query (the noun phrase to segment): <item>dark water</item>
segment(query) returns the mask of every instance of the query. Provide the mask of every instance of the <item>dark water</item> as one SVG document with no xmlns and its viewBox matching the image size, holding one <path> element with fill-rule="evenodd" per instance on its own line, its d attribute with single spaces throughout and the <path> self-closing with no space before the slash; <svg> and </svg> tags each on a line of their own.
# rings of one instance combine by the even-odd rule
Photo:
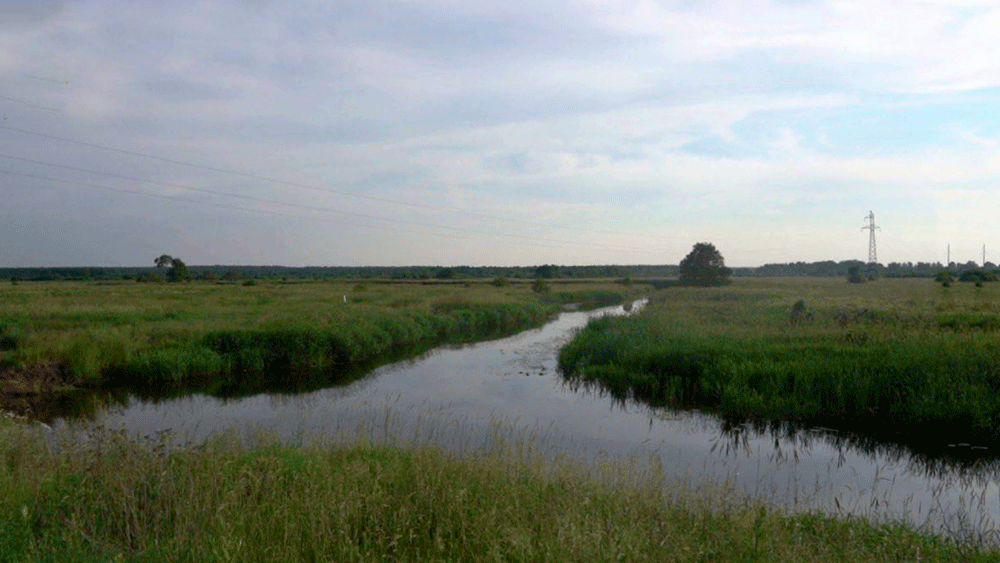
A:
<svg viewBox="0 0 1000 563">
<path fill-rule="evenodd" d="M 589 312 L 566 312 L 544 327 L 496 341 L 435 350 L 416 359 L 385 366 L 349 385 L 294 395 L 261 395 L 229 400 L 197 395 L 155 402 L 131 398 L 125 404 L 100 410 L 89 420 L 55 420 L 53 428 L 81 431 L 93 425 L 125 429 L 143 437 L 169 431 L 182 440 L 197 442 L 228 429 L 266 429 L 293 443 L 321 436 L 367 437 L 401 443 L 430 441 L 454 448 L 488 447 L 495 440 L 528 438 L 543 451 L 592 458 L 603 456 L 633 456 L 644 462 L 657 458 L 667 472 L 699 484 L 706 482 L 724 483 L 792 509 L 857 515 L 873 519 L 901 519 L 932 530 L 959 535 L 990 535 L 1000 516 L 999 463 L 978 459 L 986 452 L 969 447 L 941 445 L 939 450 L 917 452 L 908 447 L 866 440 L 826 429 L 764 428 L 748 424 L 734 425 L 709 414 L 650 408 L 637 403 L 616 401 L 598 391 L 573 388 L 556 371 L 556 352 L 590 316 L 625 313 L 621 306 Z"/>
</svg>

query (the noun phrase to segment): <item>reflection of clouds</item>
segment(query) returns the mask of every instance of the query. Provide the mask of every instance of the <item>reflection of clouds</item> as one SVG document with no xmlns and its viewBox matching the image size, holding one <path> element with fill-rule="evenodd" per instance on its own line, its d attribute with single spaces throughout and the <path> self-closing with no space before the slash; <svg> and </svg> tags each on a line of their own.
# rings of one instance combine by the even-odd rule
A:
<svg viewBox="0 0 1000 563">
<path fill-rule="evenodd" d="M 952 458 L 826 429 L 757 422 L 745 423 L 721 420 L 710 413 L 655 408 L 629 400 L 614 400 L 597 388 L 573 390 L 563 379 L 546 373 L 546 377 L 505 377 L 514 366 L 553 366 L 560 344 L 590 317 L 606 313 L 623 314 L 622 306 L 593 311 L 565 313 L 544 327 L 496 341 L 438 349 L 417 359 L 386 366 L 351 384 L 300 394 L 265 394 L 225 400 L 196 395 L 160 401 L 131 400 L 100 412 L 93 421 L 63 422 L 54 430 L 83 436 L 100 426 L 144 437 L 170 431 L 178 444 L 197 444 L 228 431 L 251 443 L 260 432 L 293 444 L 337 444 L 378 443 L 403 446 L 435 446 L 458 452 L 479 452 L 511 447 L 530 448 L 549 456 L 565 456 L 587 462 L 610 463 L 629 457 L 640 467 L 662 467 L 667 476 L 681 479 L 701 492 L 720 487 L 767 500 L 789 509 L 861 516 L 875 520 L 901 518 L 933 530 L 960 533 L 980 529 L 997 514 L 997 464 Z"/>
<path fill-rule="evenodd" d="M 900 519 L 935 533 L 943 533 L 961 539 L 981 539 L 993 543 L 1000 542 L 993 525 L 1000 520 L 999 488 L 1000 460 L 994 458 L 981 459 L 975 455 L 958 455 L 952 446 L 928 447 L 924 444 L 904 445 L 831 429 L 762 421 L 735 424 L 725 421 L 718 421 L 717 451 L 721 456 L 760 463 L 763 459 L 773 473 L 769 481 L 773 498 L 792 508 L 860 516 L 876 521 L 895 521 Z M 783 474 L 785 479 L 782 490 L 780 479 Z M 759 491 L 764 482 L 756 484 Z"/>
</svg>

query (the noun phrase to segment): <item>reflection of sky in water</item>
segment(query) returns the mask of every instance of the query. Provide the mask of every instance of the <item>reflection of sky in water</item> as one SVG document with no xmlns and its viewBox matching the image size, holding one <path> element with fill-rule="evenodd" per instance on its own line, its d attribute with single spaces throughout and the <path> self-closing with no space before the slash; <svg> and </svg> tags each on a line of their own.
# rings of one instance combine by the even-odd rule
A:
<svg viewBox="0 0 1000 563">
<path fill-rule="evenodd" d="M 596 391 L 572 390 L 556 373 L 556 353 L 574 329 L 585 324 L 588 317 L 605 312 L 623 313 L 620 307 L 589 313 L 565 313 L 547 326 L 497 341 L 438 349 L 418 358 L 376 369 L 372 374 L 349 385 L 297 395 L 266 395 L 226 400 L 196 395 L 151 404 L 136 400 L 97 414 L 94 423 L 149 436 L 170 429 L 181 440 L 198 441 L 228 428 L 263 428 L 293 442 L 320 436 L 356 437 L 358 431 L 375 439 L 439 443 L 452 448 L 479 448 L 500 437 L 509 439 L 532 438 L 536 446 L 550 453 L 567 452 L 585 457 L 630 455 L 644 461 L 654 454 L 668 473 L 699 481 L 708 479 L 733 485 L 787 506 L 883 517 L 906 517 L 912 522 L 955 531 L 964 519 L 980 528 L 993 529 L 983 518 L 1000 519 L 996 463 L 964 471 L 946 463 L 909 454 L 905 449 L 888 445 L 854 443 L 837 433 L 820 429 L 789 432 L 744 426 L 724 431 L 719 419 L 702 413 L 658 411 L 632 402 L 617 402 Z"/>
</svg>

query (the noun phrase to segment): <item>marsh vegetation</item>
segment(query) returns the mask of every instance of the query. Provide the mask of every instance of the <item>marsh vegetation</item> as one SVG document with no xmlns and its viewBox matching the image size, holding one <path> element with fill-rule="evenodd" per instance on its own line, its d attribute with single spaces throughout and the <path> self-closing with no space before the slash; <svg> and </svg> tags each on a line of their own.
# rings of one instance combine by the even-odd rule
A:
<svg viewBox="0 0 1000 563">
<path fill-rule="evenodd" d="M 358 376 L 372 366 L 420 352 L 444 343 L 473 341 L 502 336 L 542 324 L 566 302 L 594 306 L 616 303 L 642 290 L 611 283 L 561 283 L 545 294 L 533 292 L 528 282 L 495 286 L 484 282 L 447 284 L 263 281 L 255 284 L 223 283 L 154 284 L 91 282 L 33 282 L 0 286 L 0 378 L 4 397 L 63 392 L 73 388 L 126 387 L 160 392 L 199 392 L 234 395 L 271 390 L 293 391 L 324 386 Z"/>
<path fill-rule="evenodd" d="M 620 398 L 632 397 L 654 404 L 690 405 L 711 409 L 727 417 L 789 420 L 827 425 L 894 440 L 1000 443 L 1000 301 L 994 285 L 944 287 L 923 279 L 885 279 L 866 284 L 849 284 L 840 279 L 806 278 L 743 279 L 723 288 L 673 288 L 656 293 L 640 314 L 625 318 L 595 318 L 560 354 L 560 367 L 572 382 L 597 385 Z"/>
<path fill-rule="evenodd" d="M 38 425 L 0 419 L 0 443 L 4 444 L 0 478 L 0 561 L 442 561 L 992 561 L 996 554 L 979 546 L 925 535 L 896 524 L 837 519 L 816 514 L 788 515 L 719 484 L 696 488 L 665 475 L 660 468 L 614 457 L 587 462 L 567 457 L 555 460 L 540 455 L 529 442 L 494 439 L 489 449 L 456 454 L 428 444 L 379 445 L 361 441 L 337 445 L 311 442 L 289 447 L 259 433 L 247 439 L 231 432 L 194 449 L 175 447 L 168 435 L 144 442 L 119 432 L 95 430 L 86 441 L 60 441 L 52 448 Z"/>
<path fill-rule="evenodd" d="M 84 422 L 72 432 L 54 424 L 54 433 L 32 423 L 0 421 L 0 487 L 11 493 L 0 501 L 0 560 L 205 560 L 640 560 L 994 560 L 996 555 L 978 528 L 943 536 L 889 510 L 886 517 L 848 511 L 835 518 L 819 498 L 814 509 L 797 506 L 789 513 L 723 475 L 693 480 L 664 466 L 665 458 L 575 457 L 572 449 L 555 456 L 525 441 L 479 440 L 479 434 L 452 427 L 448 417 L 446 434 L 458 432 L 459 442 L 475 440 L 476 448 L 457 448 L 435 441 L 411 442 L 331 439 L 330 433 L 292 440 L 270 434 L 245 435 L 249 425 L 187 445 L 166 430 L 142 439 L 132 431 L 113 431 Z M 322 327 L 317 318 L 358 309 L 354 316 L 335 317 L 351 328 L 369 330 L 375 317 L 474 319 L 475 307 L 539 308 L 544 318 L 566 302 L 606 303 L 648 290 L 644 285 L 550 283 L 550 292 L 538 293 L 525 282 L 450 284 L 304 283 L 122 285 L 23 283 L 5 288 L 5 330 L 0 336 L 8 374 L 40 357 L 61 377 L 69 377 L 68 344 L 95 334 L 143 336 L 129 357 L 136 358 L 188 342 L 203 346 L 209 334 L 227 334 L 235 350 L 254 349 L 252 333 L 270 348 L 297 341 L 288 328 Z M 822 334 L 830 311 L 883 310 L 889 294 L 905 296 L 899 307 L 913 309 L 939 331 L 964 314 L 988 314 L 989 295 L 972 294 L 985 304 L 974 311 L 967 294 L 945 293 L 929 279 L 930 293 L 910 279 L 881 293 L 875 283 L 863 286 L 869 294 L 843 293 L 844 280 L 738 280 L 728 287 L 699 289 L 672 287 L 654 294 L 652 319 L 661 319 L 666 302 L 695 316 L 730 320 L 729 334 L 716 319 L 716 338 L 753 331 L 748 319 L 771 319 L 787 335 L 800 331 Z M 587 393 L 592 409 L 538 390 L 552 387 L 548 378 L 491 372 L 472 386 L 454 383 L 474 377 L 455 366 L 438 378 L 420 377 L 423 386 L 464 387 L 495 401 L 497 388 L 510 387 L 520 406 L 527 403 L 630 419 L 619 428 L 646 428 L 645 413 L 607 413 L 607 401 Z M 264 364 L 265 371 L 229 371 L 239 381 L 295 380 L 295 370 L 283 363 Z M 690 391 L 646 397 L 649 402 L 679 403 L 700 393 L 700 378 Z M 535 367 L 537 356 L 513 358 L 510 341 L 462 349 L 496 346 L 492 353 Z M 565 341 L 542 330 L 523 341 L 529 349 Z M 718 440 L 746 451 L 745 433 L 722 433 Z M 674 431 L 650 418 L 648 437 Z M 104 367 L 96 385 L 112 384 L 115 370 Z M 637 339 L 623 336 L 621 351 L 635 354 Z M 330 417 L 318 416 L 323 431 L 342 432 L 355 426 L 329 428 Z M 413 420 L 402 417 L 400 435 L 415 435 Z M 479 339 L 490 331 L 460 333 L 453 341 Z M 951 328 L 959 336 L 992 328 Z M 332 394 L 311 400 L 328 408 Z M 595 326 L 617 327 L 613 320 L 600 319 Z M 617 397 L 643 396 L 616 388 Z M 580 429 L 595 422 L 577 417 Z M 445 400 L 470 401 L 445 393 Z M 182 416 L 193 419 L 189 402 Z"/>
</svg>

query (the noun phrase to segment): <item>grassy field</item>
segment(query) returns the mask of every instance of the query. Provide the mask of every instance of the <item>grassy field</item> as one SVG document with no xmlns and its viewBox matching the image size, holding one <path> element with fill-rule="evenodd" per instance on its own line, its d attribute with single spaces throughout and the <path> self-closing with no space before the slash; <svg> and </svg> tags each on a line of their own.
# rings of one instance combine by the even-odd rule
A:
<svg viewBox="0 0 1000 563">
<path fill-rule="evenodd" d="M 545 294 L 533 291 L 530 284 L 453 283 L 449 284 L 388 283 L 284 282 L 154 284 L 91 282 L 0 283 L 0 396 L 7 397 L 85 387 L 130 386 L 162 392 L 196 391 L 232 395 L 272 390 L 301 390 L 344 380 L 373 365 L 411 355 L 443 343 L 470 341 L 501 336 L 540 325 L 568 301 L 594 306 L 615 303 L 640 292 L 641 288 L 611 283 L 554 284 Z"/>
<path fill-rule="evenodd" d="M 427 445 L 389 447 L 367 443 L 285 446 L 260 435 L 250 442 L 231 434 L 194 449 L 176 449 L 169 441 L 137 442 L 121 433 L 99 430 L 87 443 L 58 441 L 59 448 L 51 448 L 40 425 L 15 421 L 0 415 L 0 556 L 0 562 L 172 561 L 176 562 L 283 561 L 762 561 L 998 561 L 1000 554 L 980 543 L 960 543 L 919 533 L 902 526 L 832 518 L 815 514 L 787 515 L 739 495 L 722 484 L 697 489 L 669 479 L 655 466 L 644 470 L 633 460 L 604 459 L 590 464 L 571 459 L 543 459 L 528 443 L 497 440 L 489 450 L 453 454 Z"/>
<path fill-rule="evenodd" d="M 837 278 L 777 278 L 773 279 L 736 279 L 732 285 L 714 288 L 671 288 L 657 292 L 640 315 L 626 318 L 605 318 L 592 321 L 560 354 L 560 368 L 572 381 L 599 385 L 619 397 L 633 397 L 653 403 L 687 404 L 711 408 L 731 417 L 757 417 L 818 423 L 897 440 L 1000 443 L 1000 286 L 960 284 L 947 288 L 926 279 L 884 279 L 855 286 Z"/>
</svg>

